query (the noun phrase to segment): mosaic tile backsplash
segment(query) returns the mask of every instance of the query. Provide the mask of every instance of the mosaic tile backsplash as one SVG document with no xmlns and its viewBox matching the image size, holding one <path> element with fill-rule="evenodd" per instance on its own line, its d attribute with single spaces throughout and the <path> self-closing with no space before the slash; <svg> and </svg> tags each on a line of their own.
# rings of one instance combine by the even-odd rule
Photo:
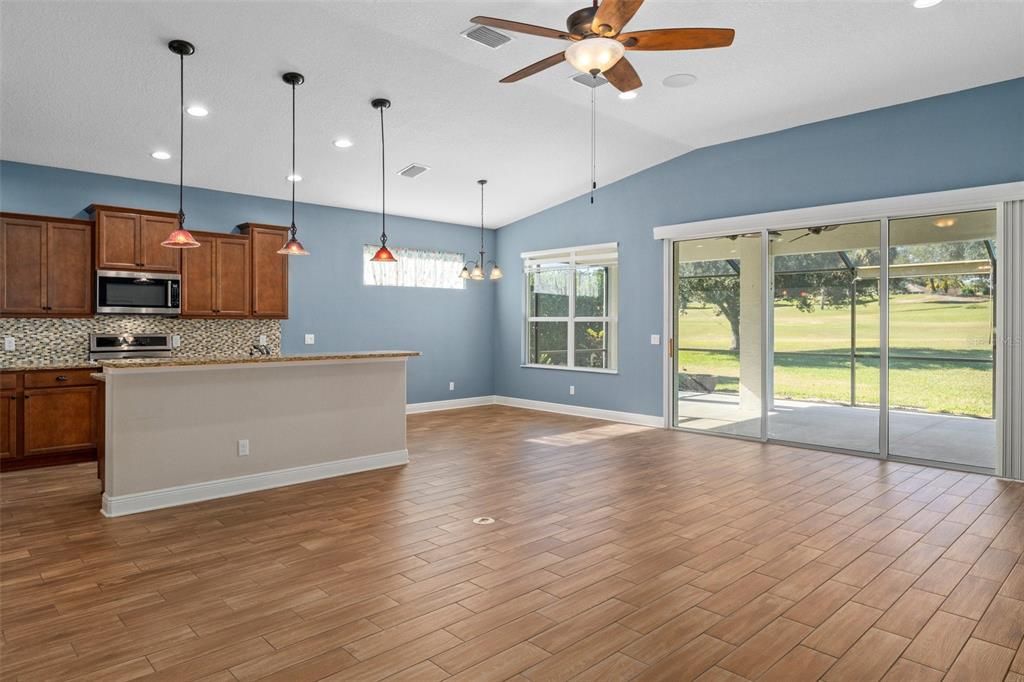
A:
<svg viewBox="0 0 1024 682">
<path fill-rule="evenodd" d="M 0 352 L 0 367 L 17 367 L 81 362 L 87 359 L 90 333 L 152 333 L 177 334 L 181 336 L 181 346 L 171 352 L 173 357 L 189 357 L 247 355 L 262 334 L 267 336 L 268 345 L 275 354 L 281 353 L 281 326 L 279 320 L 237 319 L 182 319 L 157 316 L 121 315 L 99 315 L 92 318 L 16 318 L 0 319 L 0 337 L 14 336 L 16 349 L 12 352 Z"/>
</svg>

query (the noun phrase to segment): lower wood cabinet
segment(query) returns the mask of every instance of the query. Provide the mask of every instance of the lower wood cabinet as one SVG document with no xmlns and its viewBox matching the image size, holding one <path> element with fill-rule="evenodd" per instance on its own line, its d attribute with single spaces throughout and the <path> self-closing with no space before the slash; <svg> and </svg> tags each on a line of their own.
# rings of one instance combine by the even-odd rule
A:
<svg viewBox="0 0 1024 682">
<path fill-rule="evenodd" d="M 0 462 L 15 457 L 18 449 L 17 434 L 17 395 L 15 391 L 6 391 L 0 391 Z"/>
<path fill-rule="evenodd" d="M 12 388 L 2 390 L 2 413 L 0 417 L 0 467 L 5 470 L 96 460 L 101 447 L 103 395 L 100 383 L 91 378 L 92 369 L 73 369 L 69 370 L 34 370 L 4 374 Z"/>
</svg>

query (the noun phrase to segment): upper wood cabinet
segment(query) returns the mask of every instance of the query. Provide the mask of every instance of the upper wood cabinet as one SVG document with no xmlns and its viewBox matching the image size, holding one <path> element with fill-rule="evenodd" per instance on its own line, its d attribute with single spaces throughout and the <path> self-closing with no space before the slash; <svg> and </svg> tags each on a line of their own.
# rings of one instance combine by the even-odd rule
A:
<svg viewBox="0 0 1024 682">
<path fill-rule="evenodd" d="M 288 256 L 276 253 L 288 239 L 288 228 L 279 226 L 245 223 L 238 226 L 242 233 L 250 236 L 251 279 L 252 277 L 251 313 L 254 318 L 288 318 Z"/>
<path fill-rule="evenodd" d="M 94 214 L 96 226 L 96 240 L 95 261 L 97 269 L 157 272 L 181 272 L 181 249 L 162 247 L 161 242 L 179 225 L 177 215 L 172 213 L 140 210 L 98 205 L 91 205 L 88 210 Z"/>
<path fill-rule="evenodd" d="M 93 228 L 91 222 L 14 214 L 0 214 L 0 313 L 9 316 L 86 316 L 92 314 L 92 252 Z"/>
<path fill-rule="evenodd" d="M 247 236 L 193 231 L 193 235 L 202 246 L 184 251 L 182 263 L 183 295 L 181 315 L 199 317 L 247 317 L 250 313 L 250 241 Z"/>
</svg>

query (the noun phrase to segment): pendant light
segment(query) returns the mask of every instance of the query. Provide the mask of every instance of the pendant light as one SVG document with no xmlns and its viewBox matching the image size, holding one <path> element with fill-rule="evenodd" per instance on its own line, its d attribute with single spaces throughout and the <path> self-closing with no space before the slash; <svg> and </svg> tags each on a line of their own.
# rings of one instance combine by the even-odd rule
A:
<svg viewBox="0 0 1024 682">
<path fill-rule="evenodd" d="M 397 260 L 391 251 L 387 248 L 386 219 L 386 202 L 385 144 L 384 125 L 384 110 L 391 106 L 390 100 L 382 98 L 372 99 L 371 106 L 380 112 L 381 134 L 381 153 L 382 201 L 381 205 L 382 229 L 380 240 L 381 245 L 370 261 L 385 263 L 393 263 Z"/>
<path fill-rule="evenodd" d="M 477 181 L 480 187 L 481 206 L 480 233 L 480 244 L 479 259 L 475 261 L 469 261 L 465 263 L 460 275 L 461 279 L 483 280 L 487 278 L 494 280 L 500 279 L 503 275 L 501 268 L 493 259 L 485 262 L 484 237 L 484 187 L 487 183 L 487 179 L 481 179 Z M 485 270 L 489 265 L 491 268 L 490 273 L 485 277 Z"/>
<path fill-rule="evenodd" d="M 292 136 L 291 140 L 292 144 L 291 171 L 289 178 L 291 185 L 291 214 L 290 237 L 287 241 L 276 253 L 284 255 L 305 256 L 310 254 L 297 238 L 297 228 L 295 222 L 295 189 L 298 182 L 295 166 L 295 130 L 296 126 L 295 105 L 295 87 L 304 83 L 304 78 L 302 74 L 290 72 L 282 75 L 282 81 L 291 86 L 292 98 Z"/>
<path fill-rule="evenodd" d="M 179 149 L 179 210 L 178 214 L 179 222 L 177 229 L 173 230 L 160 245 L 170 248 L 195 248 L 201 245 L 185 227 L 185 215 L 183 209 L 183 160 L 184 138 L 184 57 L 193 54 L 195 50 L 194 45 L 184 40 L 173 40 L 168 43 L 168 47 L 172 53 L 177 54 L 180 60 L 180 103 L 179 110 L 180 126 Z"/>
</svg>

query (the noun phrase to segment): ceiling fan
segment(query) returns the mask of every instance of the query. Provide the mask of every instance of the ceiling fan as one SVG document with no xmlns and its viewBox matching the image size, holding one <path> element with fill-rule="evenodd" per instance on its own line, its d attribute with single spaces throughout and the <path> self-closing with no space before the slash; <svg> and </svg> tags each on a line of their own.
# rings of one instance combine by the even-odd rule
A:
<svg viewBox="0 0 1024 682">
<path fill-rule="evenodd" d="M 505 77 L 500 82 L 509 83 L 518 81 L 567 60 L 576 70 L 596 76 L 601 74 L 620 91 L 627 92 L 641 87 L 642 82 L 632 65 L 624 56 L 625 50 L 646 51 L 684 50 L 726 47 L 732 44 L 735 32 L 732 28 L 672 28 L 636 31 L 621 33 L 625 26 L 643 4 L 642 0 L 593 0 L 593 6 L 579 9 L 568 16 L 565 31 L 508 20 L 482 16 L 471 18 L 473 23 L 500 29 L 572 42 L 568 48 Z"/>
<path fill-rule="evenodd" d="M 832 231 L 839 228 L 842 225 L 836 224 L 832 225 L 809 227 L 805 233 L 791 240 L 791 243 L 799 240 L 807 236 L 814 235 L 819 235 L 825 232 Z"/>
<path fill-rule="evenodd" d="M 752 233 L 740 234 L 733 234 L 727 235 L 727 238 L 734 241 L 741 237 L 746 238 L 760 238 L 761 233 L 757 232 Z M 774 230 L 769 230 L 768 233 L 770 242 L 782 238 L 782 233 Z"/>
</svg>

